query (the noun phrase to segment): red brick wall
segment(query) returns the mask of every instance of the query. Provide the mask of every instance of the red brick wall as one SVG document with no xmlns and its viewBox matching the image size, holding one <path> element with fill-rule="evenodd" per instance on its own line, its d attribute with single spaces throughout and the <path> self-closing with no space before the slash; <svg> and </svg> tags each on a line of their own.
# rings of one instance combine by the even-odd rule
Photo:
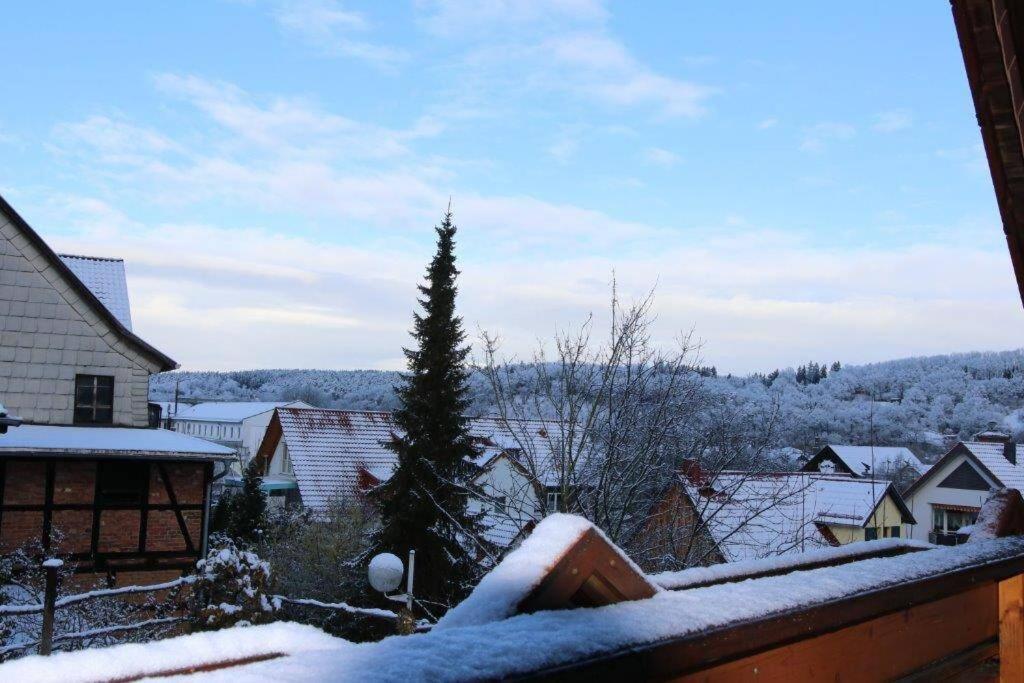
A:
<svg viewBox="0 0 1024 683">
<path fill-rule="evenodd" d="M 202 465 L 187 463 L 168 463 L 163 466 L 170 481 L 172 489 L 179 504 L 202 504 L 204 495 L 204 474 Z M 170 502 L 159 468 L 155 466 L 151 468 L 150 504 L 165 503 Z"/>
<path fill-rule="evenodd" d="M 95 461 L 83 460 L 63 460 L 58 462 L 55 472 L 54 503 L 61 504 L 90 504 L 94 501 L 95 489 L 95 481 L 97 465 Z"/>
<path fill-rule="evenodd" d="M 3 504 L 8 505 L 42 505 L 45 501 L 46 461 L 10 459 L 5 462 Z M 97 462 L 89 460 L 57 460 L 55 470 L 53 499 L 55 505 L 67 504 L 92 505 L 95 494 Z M 138 552 L 141 510 L 103 510 L 99 517 L 98 552 Z M 64 536 L 59 551 L 67 553 L 88 553 L 91 549 L 93 514 L 92 508 L 85 510 L 53 510 L 51 527 Z M 0 551 L 8 551 L 41 536 L 43 532 L 43 513 L 39 511 L 20 511 L 2 510 L 0 522 Z M 205 464 L 199 463 L 164 463 L 163 467 L 179 504 L 202 505 L 205 496 L 204 477 Z M 173 510 L 149 510 L 147 521 L 146 551 L 186 551 L 186 544 Z M 150 469 L 150 504 L 167 504 L 171 502 L 159 467 L 154 463 Z M 202 510 L 184 510 L 183 514 L 194 548 L 199 551 L 202 541 Z"/>
<path fill-rule="evenodd" d="M 40 504 L 44 502 L 45 492 L 45 462 L 41 461 L 19 460 L 9 460 L 6 465 L 5 476 L 5 486 L 3 500 L 4 504 Z"/>
<path fill-rule="evenodd" d="M 28 542 L 41 537 L 43 526 L 43 512 L 5 511 L 2 517 L 2 524 L 0 524 L 0 551 L 9 552 Z"/>
</svg>

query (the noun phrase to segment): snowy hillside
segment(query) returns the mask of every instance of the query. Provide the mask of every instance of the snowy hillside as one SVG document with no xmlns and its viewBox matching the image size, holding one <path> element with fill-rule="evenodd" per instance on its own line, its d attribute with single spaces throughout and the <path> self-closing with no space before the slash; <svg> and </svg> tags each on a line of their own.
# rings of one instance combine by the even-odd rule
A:
<svg viewBox="0 0 1024 683">
<path fill-rule="evenodd" d="M 1024 438 L 1024 350 L 993 353 L 973 353 L 904 359 L 861 366 L 844 367 L 813 384 L 807 374 L 788 369 L 775 375 L 740 377 L 704 376 L 701 381 L 713 402 L 727 402 L 745 410 L 769 412 L 777 409 L 777 444 L 812 449 L 823 443 L 870 443 L 873 430 L 875 444 L 909 445 L 926 457 L 942 451 L 942 434 L 968 436 L 994 421 Z M 323 407 L 387 410 L 397 407 L 392 389 L 398 373 L 366 370 L 253 370 L 228 372 L 176 372 L 154 376 L 151 381 L 152 400 L 172 400 L 176 381 L 182 398 L 222 400 L 274 400 L 301 399 Z M 480 374 L 472 375 L 470 393 L 473 414 L 494 413 L 489 387 Z M 530 369 L 523 367 L 523 387 L 529 387 Z"/>
</svg>

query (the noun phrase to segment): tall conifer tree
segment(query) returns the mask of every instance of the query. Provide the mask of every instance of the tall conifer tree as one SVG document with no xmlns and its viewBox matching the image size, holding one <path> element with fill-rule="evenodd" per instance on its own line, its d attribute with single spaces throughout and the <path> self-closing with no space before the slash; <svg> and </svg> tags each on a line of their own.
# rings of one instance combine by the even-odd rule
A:
<svg viewBox="0 0 1024 683">
<path fill-rule="evenodd" d="M 466 488 L 472 467 L 466 460 L 475 454 L 464 413 L 468 406 L 465 361 L 468 353 L 461 319 L 455 313 L 457 271 L 454 253 L 455 227 L 449 207 L 440 226 L 436 226 L 437 250 L 427 269 L 425 284 L 419 285 L 421 313 L 414 313 L 413 336 L 416 348 L 403 349 L 408 361 L 408 373 L 396 389 L 402 406 L 394 415 L 397 431 L 388 445 L 397 455 L 398 465 L 390 479 L 372 492 L 381 514 L 381 526 L 374 539 L 373 552 L 393 552 L 404 559 L 410 549 L 416 549 L 415 596 L 450 606 L 463 597 L 480 571 L 479 526 L 466 511 Z"/>
</svg>

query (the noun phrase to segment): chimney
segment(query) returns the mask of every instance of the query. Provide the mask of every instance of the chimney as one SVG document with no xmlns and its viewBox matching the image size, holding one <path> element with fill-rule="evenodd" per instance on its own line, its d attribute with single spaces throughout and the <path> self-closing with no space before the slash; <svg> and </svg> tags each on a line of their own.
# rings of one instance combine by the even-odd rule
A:
<svg viewBox="0 0 1024 683">
<path fill-rule="evenodd" d="M 987 430 L 977 433 L 974 438 L 977 442 L 994 443 L 1006 443 L 1011 441 L 1011 434 L 998 430 L 996 422 L 989 422 Z"/>
<path fill-rule="evenodd" d="M 1017 465 L 1017 460 L 1016 445 L 1010 434 L 998 430 L 995 422 L 990 422 L 986 431 L 975 434 L 975 440 L 979 442 L 988 443 L 1002 443 L 1004 457 L 1012 464 Z"/>
<path fill-rule="evenodd" d="M 679 470 L 681 474 L 687 478 L 691 485 L 700 486 L 706 483 L 705 477 L 699 462 L 695 459 L 683 459 Z"/>
</svg>

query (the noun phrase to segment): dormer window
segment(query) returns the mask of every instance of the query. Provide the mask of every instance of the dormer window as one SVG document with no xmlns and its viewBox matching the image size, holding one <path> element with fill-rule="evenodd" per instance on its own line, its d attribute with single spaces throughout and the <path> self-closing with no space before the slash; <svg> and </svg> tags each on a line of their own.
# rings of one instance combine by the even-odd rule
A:
<svg viewBox="0 0 1024 683">
<path fill-rule="evenodd" d="M 76 375 L 74 411 L 73 420 L 75 424 L 111 424 L 113 420 L 113 392 L 114 378 L 110 376 L 84 375 Z"/>
</svg>

